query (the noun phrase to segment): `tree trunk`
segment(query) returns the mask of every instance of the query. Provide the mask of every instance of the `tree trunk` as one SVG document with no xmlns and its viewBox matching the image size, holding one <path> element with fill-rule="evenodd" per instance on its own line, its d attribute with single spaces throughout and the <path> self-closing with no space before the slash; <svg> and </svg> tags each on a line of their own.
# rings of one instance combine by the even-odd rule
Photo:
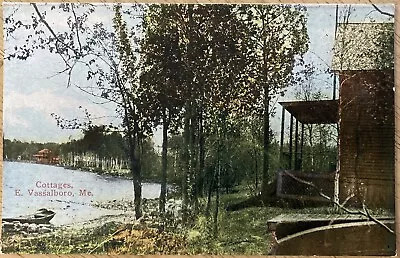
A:
<svg viewBox="0 0 400 258">
<path fill-rule="evenodd" d="M 159 204 L 159 210 L 161 215 L 161 219 L 164 219 L 165 211 L 166 198 L 167 186 L 167 167 L 168 135 L 168 124 L 169 122 L 167 117 L 166 110 L 164 110 L 163 117 L 163 129 L 162 133 L 163 137 L 162 150 L 162 163 L 161 182 L 161 186 Z"/>
<path fill-rule="evenodd" d="M 221 141 L 222 141 L 221 137 L 221 133 L 219 133 L 218 136 L 217 158 L 216 173 L 215 184 L 216 182 L 215 193 L 215 207 L 213 217 L 213 229 L 214 237 L 218 237 L 218 220 L 220 192 L 221 172 L 221 152 L 222 150 L 221 145 L 222 147 Z"/>
<path fill-rule="evenodd" d="M 269 107 L 270 101 L 270 94 L 269 90 L 270 90 L 268 82 L 267 56 L 267 40 L 268 39 L 264 38 L 263 43 L 263 65 L 264 79 L 263 84 L 264 82 L 263 89 L 264 93 L 263 106 L 263 166 L 262 183 L 261 192 L 262 196 L 267 196 L 268 186 L 270 178 L 269 177 L 269 159 L 270 137 Z M 262 25 L 263 29 L 266 27 L 265 20 L 266 19 L 262 19 Z"/>
<path fill-rule="evenodd" d="M 190 155 L 189 151 L 190 141 L 190 105 L 187 101 L 186 106 L 184 121 L 184 126 L 183 139 L 184 143 L 183 149 L 184 147 L 183 154 L 183 160 L 184 168 L 183 166 L 182 185 L 182 219 L 184 223 L 186 222 L 188 210 L 189 201 L 188 184 L 190 169 Z"/>
<path fill-rule="evenodd" d="M 204 195 L 204 186 L 205 170 L 204 172 L 205 166 L 205 140 L 203 122 L 202 115 L 200 115 L 199 130 L 199 167 L 197 185 L 198 192 L 201 197 L 205 196 Z"/>
<path fill-rule="evenodd" d="M 130 168 L 132 176 L 134 196 L 134 207 L 136 220 L 142 217 L 141 202 L 142 193 L 141 170 L 140 162 L 138 158 L 136 153 L 137 141 L 137 133 L 139 129 L 137 122 L 135 121 L 132 129 L 132 125 L 128 119 L 128 112 L 129 112 L 127 108 L 125 108 L 125 120 L 127 131 L 128 142 L 129 146 L 129 150 Z"/>
<path fill-rule="evenodd" d="M 190 136 L 189 140 L 190 144 L 189 143 L 190 161 L 189 168 L 190 168 L 189 172 L 190 184 L 189 183 L 190 189 L 190 201 L 192 205 L 193 203 L 196 208 L 197 204 L 198 198 L 197 186 L 198 174 L 196 170 L 197 166 L 197 156 L 196 143 L 197 121 L 197 114 L 196 110 L 194 106 L 192 106 L 190 116 Z"/>
<path fill-rule="evenodd" d="M 258 189 L 259 182 L 257 181 L 259 181 L 258 176 L 258 156 L 257 149 L 254 145 L 253 151 L 254 155 L 255 169 L 254 167 L 255 177 L 255 189 Z M 255 142 L 254 144 L 256 144 Z"/>
<path fill-rule="evenodd" d="M 209 176 L 208 185 L 207 202 L 205 212 L 205 216 L 208 217 L 209 217 L 211 213 L 210 212 L 211 209 L 212 193 L 214 185 L 215 177 L 215 171 L 213 171 Z"/>
<path fill-rule="evenodd" d="M 216 190 L 215 201 L 215 207 L 213 219 L 214 220 L 213 225 L 213 229 L 214 237 L 217 237 L 218 235 L 218 220 L 219 206 L 220 192 L 219 194 L 220 178 L 221 170 L 220 157 L 219 157 L 218 158 L 217 164 L 216 183 L 216 187 L 215 192 Z M 218 153 L 218 157 L 219 155 Z"/>
<path fill-rule="evenodd" d="M 141 180 L 141 170 L 138 158 L 136 156 L 136 138 L 132 135 L 131 134 L 133 133 L 128 133 L 129 143 L 129 156 L 131 164 L 131 171 L 134 189 L 134 207 L 136 220 L 142 217 L 141 204 L 142 189 Z"/>
<path fill-rule="evenodd" d="M 339 172 L 340 166 L 340 160 L 341 159 L 337 158 L 337 162 L 335 174 L 334 179 L 334 195 L 333 199 L 334 203 L 339 203 L 340 201 L 339 197 L 340 185 L 339 186 L 340 178 L 340 170 Z M 339 150 L 339 142 L 338 140 L 336 144 L 337 153 L 338 157 L 340 155 Z M 339 124 L 336 124 L 336 128 L 338 137 L 339 139 Z M 339 208 L 336 204 L 335 206 L 335 210 L 338 211 L 339 209 Z"/>
<path fill-rule="evenodd" d="M 263 168 L 262 187 L 261 191 L 262 193 L 266 193 L 268 188 L 268 184 L 270 179 L 269 176 L 269 160 L 270 138 L 270 133 L 269 112 L 269 89 L 268 85 L 264 85 L 264 104 L 263 125 L 263 135 L 264 133 L 263 142 Z"/>
</svg>

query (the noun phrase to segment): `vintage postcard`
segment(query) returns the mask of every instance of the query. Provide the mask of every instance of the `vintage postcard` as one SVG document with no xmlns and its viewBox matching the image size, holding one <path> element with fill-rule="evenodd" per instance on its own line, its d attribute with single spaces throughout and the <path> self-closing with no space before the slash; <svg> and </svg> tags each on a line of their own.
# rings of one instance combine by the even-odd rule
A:
<svg viewBox="0 0 400 258">
<path fill-rule="evenodd" d="M 3 3 L 4 62 L 2 240 L 2 253 L 81 254 L 156 254 L 277 255 L 394 255 L 396 250 L 394 227 L 395 150 L 394 65 L 394 5 L 218 4 L 139 4 L 21 3 Z"/>
</svg>

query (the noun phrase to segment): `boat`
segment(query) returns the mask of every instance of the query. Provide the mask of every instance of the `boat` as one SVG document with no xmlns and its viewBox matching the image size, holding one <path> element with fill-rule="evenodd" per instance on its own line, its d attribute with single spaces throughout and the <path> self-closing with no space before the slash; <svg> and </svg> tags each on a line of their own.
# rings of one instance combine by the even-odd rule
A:
<svg viewBox="0 0 400 258">
<path fill-rule="evenodd" d="M 44 208 L 37 210 L 34 214 L 12 218 L 3 218 L 2 221 L 5 222 L 16 222 L 34 224 L 49 224 L 50 220 L 55 216 L 55 212 Z"/>
<path fill-rule="evenodd" d="M 342 214 L 283 214 L 268 221 L 268 228 L 273 239 L 273 243 L 269 254 L 277 256 L 282 255 L 317 256 L 356 256 L 360 255 L 365 256 L 394 256 L 396 253 L 396 239 L 393 233 L 395 226 L 395 218 L 392 216 L 379 216 L 375 218 L 382 223 L 382 225 L 377 223 L 362 215 Z"/>
</svg>

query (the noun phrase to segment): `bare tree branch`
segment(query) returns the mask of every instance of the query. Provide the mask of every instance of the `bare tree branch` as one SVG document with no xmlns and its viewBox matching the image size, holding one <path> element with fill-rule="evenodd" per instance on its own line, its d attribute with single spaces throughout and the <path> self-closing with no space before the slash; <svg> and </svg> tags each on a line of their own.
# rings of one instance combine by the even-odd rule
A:
<svg viewBox="0 0 400 258">
<path fill-rule="evenodd" d="M 79 46 L 80 54 L 82 54 L 82 45 L 80 40 L 79 31 L 79 21 L 78 21 L 76 13 L 74 8 L 74 4 L 72 3 L 71 5 L 71 9 L 74 16 L 75 22 L 75 26 L 77 39 Z"/>
<path fill-rule="evenodd" d="M 75 54 L 76 54 L 76 50 L 72 48 L 59 39 L 59 38 L 48 23 L 47 22 L 40 12 L 35 2 L 30 4 L 34 7 L 35 11 L 39 17 L 41 22 L 42 22 L 53 36 L 55 39 L 55 40 L 69 49 Z"/>
<path fill-rule="evenodd" d="M 121 105 L 121 102 L 117 101 L 118 100 L 108 98 L 104 96 L 99 96 L 98 94 L 94 93 L 86 88 L 89 88 L 87 87 L 82 87 L 77 84 L 74 86 L 83 92 L 93 97 L 99 98 L 105 100 L 105 102 L 97 102 L 100 104 L 110 103 L 114 103 L 118 105 Z M 95 101 L 94 103 L 96 103 Z"/>
<path fill-rule="evenodd" d="M 317 191 L 320 196 L 328 200 L 347 213 L 357 215 L 361 215 L 367 217 L 368 219 L 373 221 L 382 227 L 386 229 L 389 233 L 394 234 L 396 233 L 390 228 L 386 225 L 371 215 L 367 209 L 366 205 L 364 203 L 363 206 L 363 211 L 359 210 L 351 210 L 345 207 L 344 204 L 341 204 L 330 197 L 323 193 L 321 189 L 319 189 L 316 185 L 311 182 L 303 180 L 295 176 L 287 171 L 283 171 L 284 173 L 296 181 L 307 185 L 310 186 Z"/>
<path fill-rule="evenodd" d="M 394 14 L 386 12 L 377 7 L 374 3 L 371 2 L 371 3 L 375 10 L 384 15 L 394 18 Z"/>
</svg>

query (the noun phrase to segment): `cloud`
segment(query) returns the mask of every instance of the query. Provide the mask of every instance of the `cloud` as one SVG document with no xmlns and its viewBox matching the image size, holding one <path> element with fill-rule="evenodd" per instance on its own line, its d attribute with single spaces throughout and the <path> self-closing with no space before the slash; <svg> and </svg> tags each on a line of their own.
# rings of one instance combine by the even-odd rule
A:
<svg viewBox="0 0 400 258">
<path fill-rule="evenodd" d="M 11 113 L 9 116 L 5 117 L 5 123 L 11 125 L 9 126 L 18 127 L 22 127 L 27 128 L 29 127 L 29 123 L 20 115 Z"/>
<path fill-rule="evenodd" d="M 10 85 L 5 85 L 6 88 L 4 98 L 4 130 L 7 138 L 19 138 L 23 137 L 25 140 L 46 141 L 59 141 L 61 138 L 66 139 L 67 135 L 80 133 L 78 131 L 74 132 L 60 129 L 57 125 L 55 119 L 49 114 L 55 113 L 66 119 L 79 118 L 84 118 L 84 112 L 77 107 L 81 106 L 86 109 L 95 117 L 102 116 L 109 117 L 115 114 L 114 107 L 98 105 L 91 102 L 85 94 L 71 88 L 56 87 L 52 92 L 47 86 L 30 93 L 19 92 L 17 88 L 10 89 Z M 111 119 L 103 119 L 95 122 L 102 123 L 109 123 Z"/>
<path fill-rule="evenodd" d="M 30 94 L 24 94 L 16 91 L 12 91 L 5 96 L 4 103 L 4 111 L 6 116 L 8 112 L 24 108 L 28 108 L 45 113 L 49 114 L 53 112 L 58 113 L 62 112 L 63 109 L 67 109 L 80 104 L 77 100 L 69 97 L 61 96 L 57 95 L 52 92 L 43 89 L 37 91 Z"/>
</svg>

